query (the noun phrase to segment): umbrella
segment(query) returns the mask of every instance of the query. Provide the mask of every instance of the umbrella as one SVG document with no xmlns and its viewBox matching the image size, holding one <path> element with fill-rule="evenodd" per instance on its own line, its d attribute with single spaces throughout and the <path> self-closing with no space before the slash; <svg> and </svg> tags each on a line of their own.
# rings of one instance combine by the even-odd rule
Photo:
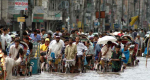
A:
<svg viewBox="0 0 150 80">
<path fill-rule="evenodd" d="M 117 35 L 121 32 L 114 32 L 113 35 Z"/>
<path fill-rule="evenodd" d="M 115 42 L 118 40 L 114 37 L 112 36 L 105 36 L 101 38 L 100 37 L 97 43 L 98 44 L 107 44 L 108 41 Z"/>
</svg>

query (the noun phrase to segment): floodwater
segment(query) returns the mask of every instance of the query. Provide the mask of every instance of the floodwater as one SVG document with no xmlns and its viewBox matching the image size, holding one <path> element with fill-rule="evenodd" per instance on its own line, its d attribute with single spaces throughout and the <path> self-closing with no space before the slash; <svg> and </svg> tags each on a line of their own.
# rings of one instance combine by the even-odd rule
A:
<svg viewBox="0 0 150 80">
<path fill-rule="evenodd" d="M 127 68 L 124 72 L 114 73 L 104 73 L 93 71 L 87 71 L 87 73 L 77 73 L 73 74 L 57 73 L 53 73 L 43 72 L 39 75 L 33 75 L 30 77 L 13 77 L 13 80 L 150 80 L 150 59 L 148 59 L 147 69 L 146 66 L 146 58 L 142 57 L 137 58 L 140 60 L 139 65 L 134 67 L 127 67 Z"/>
</svg>

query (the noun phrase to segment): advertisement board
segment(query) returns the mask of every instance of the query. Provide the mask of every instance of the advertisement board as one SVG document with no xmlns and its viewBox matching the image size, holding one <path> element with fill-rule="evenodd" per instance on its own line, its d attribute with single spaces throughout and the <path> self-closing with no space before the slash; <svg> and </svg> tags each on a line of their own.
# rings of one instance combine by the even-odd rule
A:
<svg viewBox="0 0 150 80">
<path fill-rule="evenodd" d="M 16 14 L 16 12 L 19 13 L 21 9 L 22 10 L 28 10 L 28 0 L 8 0 L 8 12 L 11 14 Z"/>
</svg>

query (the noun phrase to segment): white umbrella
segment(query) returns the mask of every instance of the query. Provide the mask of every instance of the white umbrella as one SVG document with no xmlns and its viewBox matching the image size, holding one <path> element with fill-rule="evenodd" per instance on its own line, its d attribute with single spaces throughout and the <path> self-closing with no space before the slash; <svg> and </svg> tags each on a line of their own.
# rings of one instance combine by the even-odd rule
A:
<svg viewBox="0 0 150 80">
<path fill-rule="evenodd" d="M 114 37 L 112 36 L 105 36 L 101 38 L 100 37 L 97 43 L 98 44 L 107 44 L 108 41 L 115 42 L 118 40 Z"/>
<path fill-rule="evenodd" d="M 121 32 L 114 32 L 113 35 L 117 35 Z"/>
</svg>

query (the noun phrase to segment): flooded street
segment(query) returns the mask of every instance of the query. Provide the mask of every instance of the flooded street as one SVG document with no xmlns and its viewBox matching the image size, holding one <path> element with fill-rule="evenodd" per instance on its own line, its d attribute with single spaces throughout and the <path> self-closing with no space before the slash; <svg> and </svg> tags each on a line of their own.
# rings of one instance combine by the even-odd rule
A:
<svg viewBox="0 0 150 80">
<path fill-rule="evenodd" d="M 124 72 L 116 73 L 117 74 L 111 73 L 103 73 L 92 71 L 87 71 L 87 73 L 70 74 L 58 73 L 51 73 L 43 72 L 39 75 L 33 75 L 30 77 L 14 77 L 13 80 L 17 80 L 15 79 L 22 80 L 150 80 L 150 59 L 148 59 L 147 69 L 145 65 L 146 63 L 146 59 L 142 57 L 141 57 L 137 59 L 141 60 L 140 61 L 139 65 L 135 67 L 127 67 L 127 68 Z"/>
</svg>

